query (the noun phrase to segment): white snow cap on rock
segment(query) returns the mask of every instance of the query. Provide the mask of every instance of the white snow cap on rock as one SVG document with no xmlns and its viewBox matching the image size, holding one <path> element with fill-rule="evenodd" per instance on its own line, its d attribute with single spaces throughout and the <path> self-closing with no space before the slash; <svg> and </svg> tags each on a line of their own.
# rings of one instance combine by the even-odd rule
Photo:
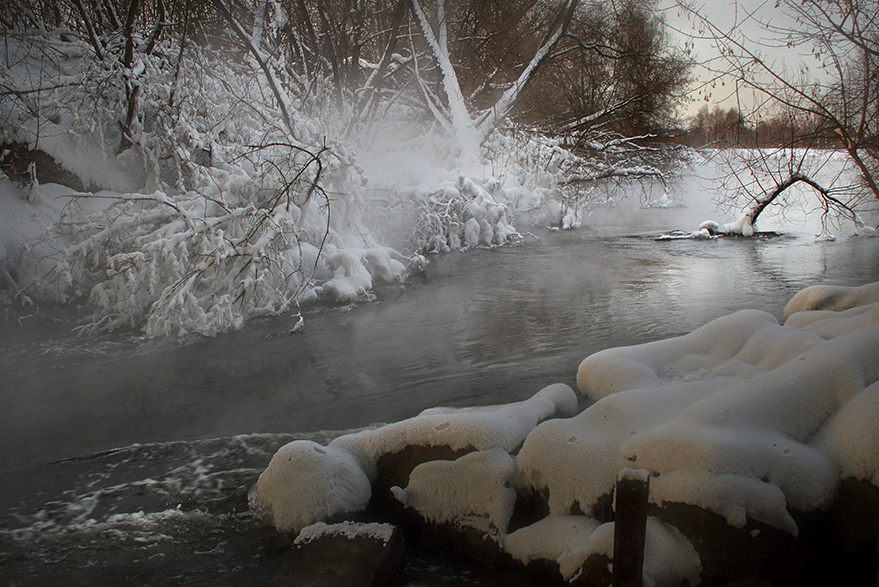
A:
<svg viewBox="0 0 879 587">
<path fill-rule="evenodd" d="M 504 540 L 504 550 L 516 560 L 524 564 L 537 560 L 555 561 L 559 566 L 559 572 L 567 582 L 576 578 L 587 558 L 593 555 L 602 555 L 612 559 L 614 544 L 614 522 L 602 524 L 589 516 L 567 515 L 550 515 L 535 523 L 507 535 Z M 643 585 L 680 585 L 685 579 L 692 585 L 698 584 L 701 567 L 700 558 L 688 540 L 675 528 L 651 516 L 647 521 L 643 575 Z"/>
<path fill-rule="evenodd" d="M 348 521 L 334 524 L 327 524 L 323 522 L 318 522 L 304 528 L 294 540 L 294 546 L 306 545 L 316 540 L 330 536 L 342 536 L 350 540 L 365 538 L 377 540 L 387 544 L 391 539 L 395 529 L 393 525 L 385 523 L 361 523 Z"/>
<path fill-rule="evenodd" d="M 508 454 L 518 447 L 533 428 L 546 418 L 571 416 L 577 411 L 577 399 L 573 390 L 565 384 L 554 384 L 543 389 L 528 400 L 504 405 L 469 408 L 434 408 L 408 420 L 337 438 L 325 447 L 309 441 L 294 441 L 278 450 L 250 493 L 251 508 L 270 522 L 280 531 L 297 533 L 307 526 L 341 514 L 362 511 L 371 497 L 371 480 L 376 474 L 376 462 L 382 455 L 397 452 L 411 445 L 426 446 L 448 446 L 453 449 L 471 449 L 488 452 L 454 465 L 478 477 L 485 472 L 468 466 L 474 462 L 489 466 L 487 459 L 493 463 L 496 480 L 506 479 L 512 472 L 512 461 Z M 496 505 L 481 506 L 472 498 L 473 509 L 483 512 L 500 525 L 511 511 L 510 494 L 498 480 Z M 407 495 L 413 504 L 440 496 L 442 492 L 427 495 L 424 484 L 417 481 L 420 475 L 431 476 L 432 467 L 428 467 L 416 476 L 415 484 Z M 458 495 L 477 495 L 479 487 L 474 486 Z M 490 493 L 485 499 L 494 499 Z"/>
<path fill-rule="evenodd" d="M 556 561 L 561 565 L 560 572 L 565 579 L 570 579 L 577 572 L 585 557 L 577 563 L 569 564 L 573 552 L 582 552 L 593 532 L 602 524 L 593 518 L 579 515 L 551 515 L 505 536 L 504 543 L 505 552 L 524 565 L 536 560 Z"/>
<path fill-rule="evenodd" d="M 516 491 L 510 485 L 515 469 L 513 458 L 500 447 L 491 450 L 469 453 L 453 461 L 438 460 L 420 464 L 411 472 L 408 486 L 404 489 L 393 486 L 392 493 L 399 502 L 417 511 L 423 518 L 438 523 L 447 523 L 470 516 L 484 517 L 496 530 L 505 531 L 512 514 L 516 499 Z"/>
<path fill-rule="evenodd" d="M 820 310 L 840 311 L 877 302 L 879 302 L 879 282 L 854 287 L 827 285 L 817 285 L 806 288 L 795 295 L 786 306 L 784 310 L 785 318 L 797 312 Z"/>
<path fill-rule="evenodd" d="M 298 534 L 303 528 L 337 515 L 360 511 L 365 508 L 371 496 L 370 482 L 353 456 L 343 450 L 331 447 L 324 447 L 311 441 L 299 440 L 284 445 L 272 458 L 267 468 L 260 476 L 249 496 L 250 508 L 262 515 L 280 531 Z"/>
<path fill-rule="evenodd" d="M 341 448 L 359 457 L 363 468 L 371 478 L 375 476 L 375 465 L 380 456 L 401 451 L 408 446 L 448 446 L 454 450 L 461 449 L 488 450 L 494 448 L 501 448 L 508 452 L 513 452 L 537 424 L 549 418 L 571 416 L 577 412 L 577 398 L 572 389 L 565 384 L 553 384 L 543 389 L 526 401 L 492 406 L 464 408 L 434 408 L 426 410 L 416 417 L 379 428 L 340 437 L 330 443 L 330 447 Z"/>
</svg>

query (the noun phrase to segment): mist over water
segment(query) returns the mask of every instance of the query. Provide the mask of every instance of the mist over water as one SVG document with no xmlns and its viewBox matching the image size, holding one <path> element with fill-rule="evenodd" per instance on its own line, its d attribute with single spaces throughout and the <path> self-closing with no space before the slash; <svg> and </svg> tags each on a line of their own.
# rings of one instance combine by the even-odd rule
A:
<svg viewBox="0 0 879 587">
<path fill-rule="evenodd" d="M 7 557 L 36 557 L 22 570 L 46 568 L 60 574 L 98 561 L 111 570 L 116 563 L 100 558 L 107 530 L 126 535 L 124 563 L 151 570 L 150 556 L 163 552 L 164 568 L 186 575 L 186 548 L 208 552 L 226 540 L 225 554 L 206 555 L 198 573 L 230 573 L 221 577 L 270 577 L 274 572 L 258 559 L 272 541 L 247 514 L 244 495 L 275 449 L 297 435 L 324 441 L 342 430 L 403 419 L 436 405 L 466 406 L 523 400 L 552 382 L 573 384 L 580 360 L 601 349 L 684 334 L 717 317 L 745 308 L 761 308 L 781 319 L 785 303 L 799 290 L 814 283 L 859 284 L 879 280 L 879 239 L 842 237 L 834 242 L 816 242 L 810 232 L 771 238 L 655 242 L 662 229 L 693 228 L 711 212 L 711 204 L 684 208 L 644 209 L 634 205 L 592 215 L 582 230 L 562 232 L 538 228 L 519 246 L 474 250 L 433 257 L 426 269 L 403 285 L 380 290 L 376 301 L 342 308 L 311 308 L 305 315 L 305 331 L 291 334 L 297 318 L 290 316 L 253 321 L 239 332 L 184 341 L 150 341 L 129 333 L 76 338 L 70 331 L 76 322 L 67 310 L 42 308 L 38 317 L 26 318 L 8 310 L 0 328 L 0 370 L 5 374 L 0 399 L 0 518 L 3 528 L 19 530 L 0 533 L 0 551 Z M 35 530 L 45 523 L 61 533 L 58 542 Z M 32 553 L 53 552 L 60 568 Z M 174 536 L 174 547 L 149 533 Z"/>
</svg>

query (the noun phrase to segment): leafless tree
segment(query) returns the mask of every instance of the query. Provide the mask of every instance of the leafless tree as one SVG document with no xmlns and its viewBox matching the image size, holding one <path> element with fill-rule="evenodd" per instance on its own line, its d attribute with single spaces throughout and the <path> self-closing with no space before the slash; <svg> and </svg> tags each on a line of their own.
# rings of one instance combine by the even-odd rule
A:
<svg viewBox="0 0 879 587">
<path fill-rule="evenodd" d="M 694 35 L 711 39 L 723 59 L 706 66 L 718 77 L 730 76 L 742 87 L 751 89 L 764 98 L 757 106 L 758 113 L 779 115 L 798 121 L 797 132 L 790 134 L 789 146 L 810 149 L 828 145 L 844 151 L 859 176 L 859 186 L 849 186 L 853 193 L 840 207 L 827 197 L 827 191 L 817 190 L 824 208 L 837 208 L 848 215 L 866 199 L 879 200 L 879 13 L 873 0 L 779 0 L 775 6 L 794 24 L 782 26 L 769 21 L 758 21 L 767 38 L 779 39 L 782 47 L 810 47 L 816 68 L 805 64 L 790 70 L 760 51 L 766 45 L 748 37 L 735 27 L 727 28 L 704 17 L 694 5 L 688 2 L 680 3 L 697 25 Z M 772 195 L 800 182 L 816 180 L 801 168 L 795 167 L 758 200 L 775 199 Z M 766 173 L 766 159 L 758 156 L 751 161 L 754 167 Z"/>
</svg>

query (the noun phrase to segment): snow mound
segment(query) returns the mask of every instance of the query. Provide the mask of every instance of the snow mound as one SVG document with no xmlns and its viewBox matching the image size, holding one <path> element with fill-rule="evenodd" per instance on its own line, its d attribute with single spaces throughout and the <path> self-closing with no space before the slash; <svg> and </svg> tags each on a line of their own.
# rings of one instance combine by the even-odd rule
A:
<svg viewBox="0 0 879 587">
<path fill-rule="evenodd" d="M 407 487 L 391 486 L 391 496 L 433 524 L 476 529 L 523 566 L 538 560 L 556 562 L 563 579 L 574 580 L 592 555 L 612 558 L 614 525 L 597 520 L 620 477 L 649 479 L 650 501 L 661 508 L 669 504 L 687 504 L 721 516 L 735 529 L 756 520 L 797 537 L 800 530 L 795 513 L 820 510 L 832 504 L 842 480 L 852 478 L 879 486 L 879 361 L 879 324 L 866 319 L 879 303 L 873 302 L 840 311 L 795 312 L 784 326 L 768 313 L 748 309 L 718 319 L 682 337 L 602 351 L 584 359 L 578 373 L 578 386 L 596 402 L 578 414 L 575 392 L 563 384 L 550 385 L 525 401 L 500 406 L 428 409 L 415 418 L 338 438 L 325 447 L 298 440 L 279 450 L 251 493 L 251 505 L 282 530 L 297 532 L 316 522 L 362 509 L 369 500 L 379 457 L 411 447 L 439 446 L 473 451 L 454 460 L 427 460 L 410 471 Z M 692 543 L 676 528 L 656 518 L 648 518 L 644 585 L 697 584 L 703 566 Z M 545 497 L 550 515 L 507 534 L 519 491 Z M 876 285 L 856 289 L 868 293 Z"/>
<path fill-rule="evenodd" d="M 600 555 L 612 559 L 614 544 L 614 522 L 602 524 L 591 517 L 572 515 L 550 515 L 533 524 L 506 535 L 504 541 L 504 550 L 516 560 L 524 564 L 537 560 L 555 561 L 559 566 L 559 572 L 566 581 L 572 581 L 577 577 L 586 559 L 594 555 Z M 643 574 L 643 585 L 679 585 L 685 580 L 694 585 L 698 584 L 701 570 L 701 561 L 693 546 L 676 528 L 650 516 L 647 521 Z"/>
<path fill-rule="evenodd" d="M 582 392 L 599 401 L 574 418 L 543 423 L 527 438 L 516 462 L 532 490 L 548 492 L 551 513 L 567 514 L 576 506 L 588 513 L 603 496 L 611 494 L 618 470 L 627 467 L 639 467 L 652 473 L 651 499 L 658 504 L 673 502 L 695 505 L 725 517 L 731 526 L 742 527 L 749 517 L 795 534 L 799 531 L 788 509 L 811 511 L 832 501 L 842 474 L 875 481 L 879 453 L 870 419 L 879 419 L 874 384 L 879 378 L 879 325 L 870 325 L 843 333 L 829 340 L 792 326 L 781 326 L 769 313 L 744 311 L 716 320 L 685 336 L 636 346 L 605 350 L 582 361 L 577 378 Z M 840 312 L 839 321 L 849 319 Z"/>
<path fill-rule="evenodd" d="M 407 268 L 403 261 L 403 257 L 397 252 L 387 247 L 376 246 L 368 249 L 358 249 L 354 248 L 340 249 L 335 248 L 326 254 L 326 262 L 333 273 L 332 277 L 314 289 L 314 294 L 321 299 L 326 299 L 339 303 L 349 303 L 368 299 L 375 285 L 399 283 L 405 279 Z"/>
<path fill-rule="evenodd" d="M 583 552 L 593 532 L 602 524 L 591 517 L 575 515 L 550 515 L 535 523 L 517 530 L 507 535 L 504 541 L 504 550 L 516 560 L 526 565 L 535 560 L 556 561 L 560 563 L 562 576 L 569 580 L 579 568 L 580 565 L 570 560 L 576 556 L 571 554 Z M 585 561 L 585 555 L 580 562 Z"/>
<path fill-rule="evenodd" d="M 879 282 L 854 287 L 826 285 L 817 285 L 806 288 L 795 295 L 786 306 L 784 310 L 785 318 L 797 312 L 820 310 L 840 311 L 872 303 L 879 302 Z"/>
<path fill-rule="evenodd" d="M 877 448 L 879 444 L 879 428 L 876 424 L 879 413 L 879 383 L 875 383 L 866 388 L 845 405 L 817 434 L 813 444 L 828 451 L 839 465 L 842 476 L 866 481 L 879 488 L 879 458 Z"/>
<path fill-rule="evenodd" d="M 513 452 L 539 423 L 551 417 L 567 417 L 577 412 L 577 399 L 572 389 L 561 383 L 544 388 L 528 400 L 504 405 L 458 409 L 448 408 L 432 408 L 413 418 L 376 429 L 338 437 L 325 447 L 309 441 L 295 441 L 284 446 L 276 453 L 250 493 L 250 506 L 260 516 L 281 531 L 297 533 L 307 526 L 339 515 L 361 511 L 372 496 L 371 481 L 377 476 L 376 464 L 381 455 L 397 452 L 409 446 L 448 446 L 453 449 L 471 449 L 484 452 L 452 464 L 432 464 L 416 473 L 409 488 L 395 491 L 402 502 L 425 509 L 438 519 L 452 518 L 461 513 L 440 514 L 439 507 L 449 507 L 456 497 L 469 499 L 463 507 L 483 513 L 500 527 L 509 516 L 515 496 L 505 484 L 514 469 L 508 453 Z M 449 477 L 462 485 L 454 487 L 428 487 L 446 467 L 459 471 L 463 476 Z M 480 493 L 484 486 L 476 480 L 468 486 L 463 475 L 484 476 L 491 469 L 494 489 Z M 443 506 L 429 506 L 428 501 L 439 498 Z M 494 501 L 493 505 L 479 506 L 479 499 Z"/>
<path fill-rule="evenodd" d="M 738 378 L 750 378 L 770 370 L 788 361 L 802 352 L 823 342 L 819 336 L 794 328 L 780 327 L 773 315 L 757 310 L 744 310 L 718 319 L 684 336 L 630 347 L 608 349 L 587 357 L 579 366 L 577 380 L 581 392 L 591 398 L 597 400 L 617 392 L 660 385 L 708 380 L 730 380 Z"/>
<path fill-rule="evenodd" d="M 452 522 L 471 516 L 483 517 L 495 528 L 501 531 L 505 530 L 512 515 L 516 499 L 516 491 L 510 485 L 515 469 L 513 458 L 502 448 L 470 453 L 454 461 L 430 461 L 417 466 L 411 473 L 408 486 L 404 489 L 397 487 L 391 487 L 392 495 L 404 505 L 417 511 L 423 518 L 439 524 Z"/>
<path fill-rule="evenodd" d="M 879 301 L 839 311 L 825 310 L 799 311 L 792 314 L 785 323 L 786 326 L 797 327 L 826 339 L 842 335 L 872 325 L 879 324 Z"/>
<path fill-rule="evenodd" d="M 299 440 L 289 443 L 278 450 L 250 493 L 249 502 L 252 510 L 271 523 L 280 531 L 297 534 L 306 527 L 338 515 L 360 511 L 365 508 L 371 496 L 370 482 L 354 457 L 343 450 L 331 447 L 323 447 L 311 441 Z"/>
</svg>

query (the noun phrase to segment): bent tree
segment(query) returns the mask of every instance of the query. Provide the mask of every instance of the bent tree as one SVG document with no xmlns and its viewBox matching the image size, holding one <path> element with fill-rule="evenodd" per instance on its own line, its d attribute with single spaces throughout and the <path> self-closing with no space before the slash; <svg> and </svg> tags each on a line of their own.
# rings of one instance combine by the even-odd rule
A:
<svg viewBox="0 0 879 587">
<path fill-rule="evenodd" d="M 819 196 L 825 215 L 832 210 L 859 222 L 856 210 L 870 200 L 879 200 L 879 13 L 874 0 L 779 0 L 775 8 L 786 18 L 762 21 L 758 15 L 748 15 L 748 19 L 758 22 L 763 41 L 754 40 L 744 33 L 739 23 L 728 29 L 700 14 L 692 3 L 682 1 L 680 5 L 697 25 L 693 36 L 711 40 L 721 56 L 720 62 L 704 65 L 719 79 L 726 76 L 736 80 L 737 87 L 752 89 L 760 99 L 752 114 L 758 117 L 768 113 L 792 120 L 795 130 L 782 146 L 788 151 L 785 167 L 770 167 L 779 158 L 767 158 L 758 151 L 751 151 L 749 165 L 753 173 L 775 176 L 775 180 L 768 189 L 757 195 L 744 190 L 754 202 L 747 213 L 755 218 L 787 188 L 807 182 Z M 843 199 L 835 198 L 827 188 L 821 188 L 804 164 L 807 159 L 803 152 L 819 148 L 837 149 L 845 153 L 857 176 L 857 182 L 845 188 L 849 195 Z M 809 47 L 815 67 L 805 63 L 792 69 L 760 52 L 760 47 L 766 47 L 766 39 L 774 39 L 781 48 Z M 789 160 L 798 160 L 799 165 L 791 165 Z"/>
</svg>

